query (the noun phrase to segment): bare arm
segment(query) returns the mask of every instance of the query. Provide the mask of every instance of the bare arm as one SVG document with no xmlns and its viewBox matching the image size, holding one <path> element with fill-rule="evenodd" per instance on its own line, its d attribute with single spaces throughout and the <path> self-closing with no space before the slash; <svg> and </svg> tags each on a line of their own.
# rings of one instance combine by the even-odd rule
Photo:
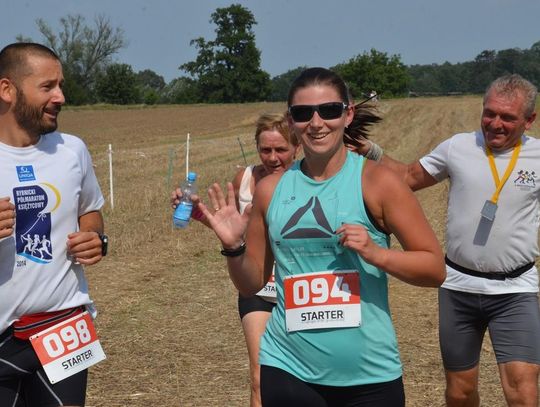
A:
<svg viewBox="0 0 540 407">
<path fill-rule="evenodd" d="M 367 262 L 376 266 L 397 278 L 411 284 L 421 286 L 440 286 L 444 280 L 446 275 L 442 251 L 434 233 L 427 221 L 418 202 L 409 188 L 390 169 L 372 162 L 367 162 L 363 177 L 363 186 L 364 198 L 370 211 L 386 230 L 394 234 L 404 250 L 387 249 L 376 245 L 369 237 L 364 227 L 360 225 L 344 225 L 337 231 L 342 234 L 341 241 L 344 246 L 357 251 Z"/>
<path fill-rule="evenodd" d="M 98 234 L 103 234 L 104 224 L 101 212 L 97 211 L 91 211 L 79 217 L 79 231 L 69 234 L 67 242 L 68 252 L 77 262 L 87 265 L 91 265 L 99 262 L 102 258 L 102 242 Z"/>
<path fill-rule="evenodd" d="M 240 215 L 236 207 L 233 187 L 230 182 L 227 186 L 227 194 L 226 198 L 218 184 L 214 184 L 208 193 L 213 206 L 221 208 L 213 216 L 204 205 L 200 203 L 200 208 L 208 218 L 212 228 L 220 240 L 224 249 L 235 250 L 241 246 L 245 238 L 246 250 L 243 255 L 232 257 L 227 257 L 228 266 L 230 278 L 243 296 L 252 296 L 261 289 L 270 277 L 274 260 L 267 234 L 267 226 L 265 220 L 265 214 L 277 181 L 280 177 L 268 176 L 257 184 L 252 210 Z"/>
<path fill-rule="evenodd" d="M 0 239 L 9 236 L 13 233 L 13 229 L 15 222 L 15 207 L 10 201 L 10 197 L 2 197 L 0 200 Z"/>
<path fill-rule="evenodd" d="M 437 180 L 430 175 L 422 166 L 418 160 L 409 164 L 406 164 L 388 156 L 389 155 L 383 153 L 379 146 L 380 154 L 376 156 L 380 156 L 379 162 L 391 169 L 414 191 L 431 186 L 437 183 Z M 370 157 L 368 153 L 372 145 L 376 145 L 374 142 L 365 138 L 361 138 L 359 147 L 354 149 L 355 152 L 368 158 Z"/>
<path fill-rule="evenodd" d="M 414 191 L 422 189 L 436 184 L 437 180 L 430 175 L 422 166 L 419 161 L 408 164 L 403 163 L 392 158 L 385 154 L 382 158 L 380 162 L 392 170 Z"/>
</svg>

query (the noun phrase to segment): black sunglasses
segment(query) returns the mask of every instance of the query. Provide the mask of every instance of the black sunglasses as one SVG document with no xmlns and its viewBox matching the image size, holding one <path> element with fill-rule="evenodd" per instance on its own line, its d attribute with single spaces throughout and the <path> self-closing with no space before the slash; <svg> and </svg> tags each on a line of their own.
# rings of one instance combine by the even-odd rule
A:
<svg viewBox="0 0 540 407">
<path fill-rule="evenodd" d="M 289 107 L 288 110 L 292 118 L 296 122 L 307 122 L 311 120 L 316 110 L 323 121 L 324 120 L 329 120 L 336 119 L 342 116 L 344 110 L 348 108 L 348 104 L 341 102 L 330 102 L 317 105 L 294 105 Z"/>
</svg>

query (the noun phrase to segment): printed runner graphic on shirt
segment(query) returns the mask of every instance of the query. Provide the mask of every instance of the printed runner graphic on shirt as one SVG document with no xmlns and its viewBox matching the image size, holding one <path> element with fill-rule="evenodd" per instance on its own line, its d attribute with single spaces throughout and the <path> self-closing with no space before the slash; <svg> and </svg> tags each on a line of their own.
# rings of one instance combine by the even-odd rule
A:
<svg viewBox="0 0 540 407">
<path fill-rule="evenodd" d="M 517 174 L 518 174 L 517 178 L 514 181 L 514 185 L 518 187 L 524 187 L 533 188 L 536 186 L 535 179 L 536 176 L 535 171 L 521 170 L 519 170 Z"/>
<path fill-rule="evenodd" d="M 24 257 L 33 262 L 45 264 L 51 262 L 52 258 L 51 225 L 51 213 L 57 209 L 60 203 L 61 199 L 59 191 L 52 185 L 47 183 L 42 183 L 37 185 L 18 187 L 13 189 L 13 193 L 16 210 L 16 234 L 15 232 L 17 254 Z"/>
</svg>

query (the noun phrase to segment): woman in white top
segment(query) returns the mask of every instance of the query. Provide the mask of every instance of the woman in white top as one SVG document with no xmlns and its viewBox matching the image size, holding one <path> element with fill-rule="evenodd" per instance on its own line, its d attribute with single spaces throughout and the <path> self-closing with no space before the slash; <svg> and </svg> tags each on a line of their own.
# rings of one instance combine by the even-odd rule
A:
<svg viewBox="0 0 540 407">
<path fill-rule="evenodd" d="M 255 139 L 261 164 L 247 167 L 239 171 L 233 180 L 233 184 L 238 208 L 242 213 L 251 203 L 255 187 L 259 180 L 270 174 L 285 171 L 293 162 L 299 148 L 295 137 L 291 137 L 285 115 L 281 114 L 262 114 L 256 124 Z M 251 389 L 251 407 L 261 406 L 259 387 L 259 368 L 258 359 L 260 338 L 264 332 L 266 323 L 275 304 L 275 289 L 271 281 L 257 295 L 250 297 L 244 297 L 239 294 L 238 307 L 247 346 L 250 363 Z"/>
<path fill-rule="evenodd" d="M 235 193 L 237 207 L 242 214 L 246 208 L 251 206 L 255 185 L 264 177 L 271 174 L 283 172 L 291 166 L 298 152 L 299 148 L 297 139 L 289 133 L 286 114 L 262 114 L 256 123 L 255 139 L 259 156 L 261 163 L 240 169 L 232 181 Z M 259 384 L 260 368 L 258 361 L 260 339 L 265 329 L 267 321 L 275 304 L 275 291 L 273 282 L 269 282 L 258 294 L 251 297 L 244 297 L 239 294 L 238 307 L 248 351 L 250 366 L 251 389 L 250 406 L 257 407 L 261 405 Z M 192 217 L 209 227 L 208 221 L 195 204 Z M 178 197 L 182 192 L 178 189 L 173 194 L 173 206 L 179 203 Z"/>
</svg>

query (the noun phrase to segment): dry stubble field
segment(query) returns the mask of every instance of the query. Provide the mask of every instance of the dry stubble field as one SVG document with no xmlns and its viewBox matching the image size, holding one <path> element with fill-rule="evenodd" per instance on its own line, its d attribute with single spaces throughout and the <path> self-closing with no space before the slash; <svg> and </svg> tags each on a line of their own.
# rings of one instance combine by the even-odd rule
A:
<svg viewBox="0 0 540 407">
<path fill-rule="evenodd" d="M 225 263 L 219 254 L 219 245 L 211 232 L 198 224 L 191 224 L 187 230 L 172 230 L 169 202 L 169 157 L 174 154 L 172 185 L 185 175 L 184 146 L 186 133 L 191 133 L 191 169 L 199 173 L 199 185 L 203 190 L 214 181 L 223 183 L 232 178 L 238 166 L 245 164 L 236 138 L 242 141 L 248 162 L 257 161 L 252 135 L 253 123 L 260 112 L 277 112 L 285 108 L 283 104 L 260 103 L 240 105 L 184 106 L 131 109 L 67 109 L 61 115 L 60 130 L 81 136 L 88 144 L 104 194 L 109 198 L 108 143 L 112 143 L 114 154 L 114 211 L 108 202 L 104 209 L 106 228 L 111 240 L 110 255 L 98 265 L 87 268 L 91 291 L 99 311 L 96 323 L 108 359 L 91 369 L 87 406 L 248 406 L 249 391 L 247 358 L 236 307 L 236 291 L 228 279 Z M 391 304 L 403 362 L 408 407 L 443 406 L 444 379 L 438 352 L 436 290 L 416 288 L 392 279 L 390 283 Z M 480 97 L 458 97 L 382 101 L 379 106 L 385 120 L 373 130 L 373 137 L 391 155 L 404 161 L 410 161 L 427 152 L 443 139 L 456 132 L 474 130 L 478 127 L 481 102 Z M 447 185 L 443 183 L 417 195 L 442 245 L 444 236 Z M 493 354 L 487 342 L 482 357 L 481 380 L 482 406 L 505 406 L 498 381 Z M 538 124 L 531 133 L 539 134 Z"/>
</svg>

